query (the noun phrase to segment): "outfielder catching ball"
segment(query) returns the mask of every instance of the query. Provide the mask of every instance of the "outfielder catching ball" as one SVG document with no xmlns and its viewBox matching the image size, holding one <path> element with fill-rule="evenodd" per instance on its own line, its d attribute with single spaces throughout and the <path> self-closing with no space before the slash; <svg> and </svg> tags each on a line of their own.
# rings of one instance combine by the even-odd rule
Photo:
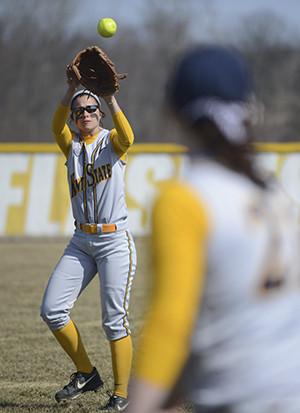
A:
<svg viewBox="0 0 300 413">
<path fill-rule="evenodd" d="M 75 222 L 75 232 L 49 281 L 45 291 L 41 308 L 41 315 L 59 343 L 73 361 L 77 370 L 71 377 L 70 383 L 56 393 L 55 397 L 58 402 L 75 398 L 86 391 L 95 391 L 102 387 L 103 383 L 97 370 L 91 362 L 85 350 L 79 331 L 70 318 L 70 311 L 80 295 L 97 273 L 99 274 L 102 317 L 103 328 L 110 343 L 115 386 L 108 402 L 101 410 L 123 410 L 127 404 L 127 388 L 131 369 L 132 345 L 128 320 L 129 297 L 136 266 L 136 253 L 134 241 L 128 227 L 124 188 L 124 172 L 126 164 L 126 152 L 133 143 L 134 137 L 132 130 L 117 102 L 114 93 L 107 92 L 102 96 L 111 114 L 115 128 L 109 131 L 103 128 L 101 121 L 103 113 L 99 96 L 86 89 L 75 92 L 81 82 L 80 75 L 76 76 L 71 66 L 66 69 L 68 88 L 55 113 L 52 124 L 54 138 L 65 156 L 72 209 Z M 67 121 L 70 110 L 72 120 L 78 129 L 78 133 L 68 128 Z M 97 73 L 99 82 L 101 74 Z"/>
</svg>

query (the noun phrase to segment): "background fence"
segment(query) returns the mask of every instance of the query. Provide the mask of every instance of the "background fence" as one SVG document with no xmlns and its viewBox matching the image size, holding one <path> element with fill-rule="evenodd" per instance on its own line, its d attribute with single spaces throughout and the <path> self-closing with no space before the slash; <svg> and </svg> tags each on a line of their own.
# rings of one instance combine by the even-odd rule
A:
<svg viewBox="0 0 300 413">
<path fill-rule="evenodd" d="M 65 163 L 65 159 L 55 144 L 0 144 L 0 171 L 2 178 L 2 188 L 0 200 L 0 236 L 68 236 L 73 233 L 74 225 L 70 205 Z M 153 202 L 166 180 L 179 177 L 183 166 L 189 160 L 185 147 L 173 144 L 135 144 L 129 152 L 125 177 L 126 199 L 128 208 L 130 228 L 134 236 L 145 236 L 151 233 L 150 221 Z M 274 173 L 286 191 L 295 202 L 299 216 L 300 202 L 300 144 L 267 144 L 257 144 L 257 158 L 258 166 L 266 173 Z"/>
</svg>

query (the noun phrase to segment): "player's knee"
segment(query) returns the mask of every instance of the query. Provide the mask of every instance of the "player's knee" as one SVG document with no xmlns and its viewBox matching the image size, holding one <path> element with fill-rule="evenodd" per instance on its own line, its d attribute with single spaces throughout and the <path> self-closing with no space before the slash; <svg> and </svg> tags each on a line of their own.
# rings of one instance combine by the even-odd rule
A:
<svg viewBox="0 0 300 413">
<path fill-rule="evenodd" d="M 125 324 L 115 324 L 103 322 L 102 325 L 107 338 L 109 341 L 113 340 L 117 340 L 127 336 L 131 334 L 129 327 L 128 322 Z"/>
<path fill-rule="evenodd" d="M 48 325 L 49 325 L 53 322 L 52 321 L 53 314 L 51 314 L 51 309 L 43 302 L 40 308 L 40 315 L 45 323 Z"/>
<path fill-rule="evenodd" d="M 63 312 L 55 311 L 44 302 L 43 302 L 40 309 L 40 314 L 43 320 L 48 326 L 51 330 L 58 330 L 62 328 L 69 323 L 69 312 Z"/>
</svg>

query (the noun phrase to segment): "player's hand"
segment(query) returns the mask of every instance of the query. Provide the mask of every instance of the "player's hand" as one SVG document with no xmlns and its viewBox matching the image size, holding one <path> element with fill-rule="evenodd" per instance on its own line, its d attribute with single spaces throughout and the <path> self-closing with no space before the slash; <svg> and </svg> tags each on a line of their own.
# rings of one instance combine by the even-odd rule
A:
<svg viewBox="0 0 300 413">
<path fill-rule="evenodd" d="M 113 93 L 112 95 L 104 96 L 102 96 L 102 99 L 107 103 L 105 104 L 109 105 L 113 104 L 116 100 L 115 96 Z"/>
<path fill-rule="evenodd" d="M 117 102 L 114 94 L 107 96 L 101 96 L 102 99 L 106 102 L 107 106 L 110 111 L 111 114 L 114 114 L 120 111 L 120 108 Z"/>
<path fill-rule="evenodd" d="M 66 72 L 67 80 L 68 85 L 75 90 L 79 87 L 80 83 L 75 75 L 75 74 L 72 69 L 71 70 L 69 65 L 68 64 Z"/>
</svg>

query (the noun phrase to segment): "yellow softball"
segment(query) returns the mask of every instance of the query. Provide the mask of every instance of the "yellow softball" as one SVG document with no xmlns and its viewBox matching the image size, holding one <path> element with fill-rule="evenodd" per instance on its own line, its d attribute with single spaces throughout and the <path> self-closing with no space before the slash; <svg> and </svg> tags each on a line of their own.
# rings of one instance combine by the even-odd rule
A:
<svg viewBox="0 0 300 413">
<path fill-rule="evenodd" d="M 97 29 L 100 36 L 101 35 L 103 37 L 107 37 L 105 38 L 111 37 L 116 33 L 117 27 L 117 26 L 114 20 L 110 18 L 102 18 L 98 23 Z"/>
</svg>

